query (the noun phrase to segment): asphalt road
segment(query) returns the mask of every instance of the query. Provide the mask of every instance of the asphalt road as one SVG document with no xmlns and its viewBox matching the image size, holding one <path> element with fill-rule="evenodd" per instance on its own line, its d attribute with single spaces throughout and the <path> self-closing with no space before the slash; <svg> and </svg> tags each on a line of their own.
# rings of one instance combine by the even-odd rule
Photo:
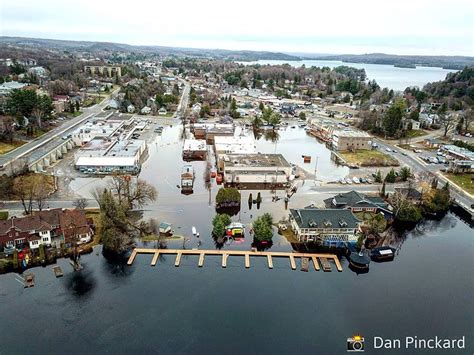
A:
<svg viewBox="0 0 474 355">
<path fill-rule="evenodd" d="M 380 147 L 378 148 L 385 153 L 393 156 L 397 158 L 401 164 L 409 167 L 413 173 L 418 174 L 429 173 L 432 177 L 437 177 L 440 182 L 444 184 L 449 181 L 450 185 L 450 192 L 452 196 L 458 204 L 463 205 L 464 208 L 469 208 L 472 214 L 474 210 L 470 207 L 474 204 L 474 200 L 471 196 L 461 189 L 454 185 L 442 175 L 440 170 L 445 165 L 427 163 L 420 158 L 417 154 L 412 151 L 403 149 L 379 139 L 374 139 Z M 387 148 L 391 149 L 393 152 L 387 152 Z"/>
<path fill-rule="evenodd" d="M 28 155 L 47 144 L 54 144 L 53 140 L 58 140 L 56 144 L 59 144 L 62 136 L 74 130 L 76 126 L 96 114 L 102 111 L 106 106 L 109 100 L 109 96 L 99 104 L 97 104 L 88 108 L 83 108 L 83 113 L 81 115 L 66 121 L 60 126 L 49 131 L 41 136 L 30 142 L 25 144 L 20 147 L 0 156 L 0 167 L 5 167 L 12 162 L 20 158 L 27 158 Z M 118 91 L 118 89 L 111 93 L 111 95 L 115 95 Z"/>
</svg>

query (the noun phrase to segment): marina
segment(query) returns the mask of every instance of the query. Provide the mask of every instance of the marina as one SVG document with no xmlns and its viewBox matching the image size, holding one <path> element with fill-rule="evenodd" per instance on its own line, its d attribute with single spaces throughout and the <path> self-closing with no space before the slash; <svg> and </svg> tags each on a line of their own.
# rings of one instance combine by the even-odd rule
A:
<svg viewBox="0 0 474 355">
<path fill-rule="evenodd" d="M 195 249 L 191 250 L 171 249 L 161 249 L 135 248 L 127 262 L 129 266 L 133 264 L 138 254 L 154 254 L 150 265 L 155 266 L 157 262 L 159 255 L 176 255 L 175 266 L 180 267 L 182 255 L 199 255 L 198 266 L 201 267 L 204 265 L 204 260 L 206 256 L 222 256 L 222 267 L 227 268 L 227 261 L 229 256 L 244 256 L 245 262 L 245 268 L 250 268 L 250 257 L 266 257 L 269 270 L 273 268 L 273 258 L 289 258 L 291 270 L 296 270 L 296 263 L 295 258 L 301 258 L 302 271 L 308 271 L 309 267 L 309 260 L 312 260 L 316 271 L 319 270 L 318 258 L 321 262 L 324 271 L 332 271 L 330 260 L 334 262 L 337 271 L 342 272 L 343 268 L 336 254 L 290 253 L 292 252 L 268 252 L 252 251 L 230 250 L 201 250 Z"/>
</svg>

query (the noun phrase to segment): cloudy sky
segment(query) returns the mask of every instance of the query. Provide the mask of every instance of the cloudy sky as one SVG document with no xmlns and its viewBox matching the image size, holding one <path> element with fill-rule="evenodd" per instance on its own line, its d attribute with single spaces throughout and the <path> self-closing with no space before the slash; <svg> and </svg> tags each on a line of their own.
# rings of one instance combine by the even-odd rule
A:
<svg viewBox="0 0 474 355">
<path fill-rule="evenodd" d="M 158 1 L 150 0 L 84 0 L 78 1 L 56 0 L 0 0 L 0 35 L 5 36 L 18 36 L 78 40 L 106 41 L 123 43 L 188 47 L 261 50 L 316 53 L 359 53 L 382 52 L 396 54 L 450 55 L 474 55 L 474 0 L 335 0 L 323 1 L 309 0 L 273 1 L 245 0 L 234 1 L 204 0 Z"/>
</svg>

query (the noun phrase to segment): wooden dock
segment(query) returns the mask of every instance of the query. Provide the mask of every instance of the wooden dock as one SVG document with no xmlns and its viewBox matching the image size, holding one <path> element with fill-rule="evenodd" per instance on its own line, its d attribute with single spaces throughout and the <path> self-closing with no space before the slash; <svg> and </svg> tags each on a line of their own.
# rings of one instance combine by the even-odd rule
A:
<svg viewBox="0 0 474 355">
<path fill-rule="evenodd" d="M 60 266 L 54 266 L 53 269 L 54 275 L 55 273 L 56 278 L 62 277 L 64 275 L 62 270 Z"/>
<path fill-rule="evenodd" d="M 229 256 L 244 256 L 245 268 L 250 268 L 251 264 L 251 257 L 265 257 L 267 260 L 268 268 L 273 270 L 273 257 L 288 258 L 289 260 L 291 269 L 296 270 L 296 263 L 295 258 L 299 258 L 304 264 L 305 272 L 309 264 L 309 260 L 312 260 L 316 272 L 320 270 L 319 260 L 324 271 L 331 271 L 332 269 L 329 260 L 333 260 L 336 268 L 340 273 L 342 270 L 342 266 L 336 254 L 322 254 L 287 252 L 267 252 L 235 250 L 203 250 L 195 249 L 191 250 L 177 249 L 163 249 L 135 248 L 132 252 L 127 263 L 129 265 L 133 264 L 138 254 L 154 254 L 151 262 L 151 266 L 155 266 L 158 260 L 159 255 L 166 255 L 164 254 L 176 255 L 175 263 L 175 267 L 179 267 L 183 255 L 199 255 L 198 266 L 203 267 L 206 256 L 221 256 L 221 267 L 226 269 Z"/>
<path fill-rule="evenodd" d="M 23 278 L 24 282 L 24 288 L 28 288 L 36 286 L 35 285 L 35 275 L 30 273 L 31 274 L 25 274 Z"/>
</svg>

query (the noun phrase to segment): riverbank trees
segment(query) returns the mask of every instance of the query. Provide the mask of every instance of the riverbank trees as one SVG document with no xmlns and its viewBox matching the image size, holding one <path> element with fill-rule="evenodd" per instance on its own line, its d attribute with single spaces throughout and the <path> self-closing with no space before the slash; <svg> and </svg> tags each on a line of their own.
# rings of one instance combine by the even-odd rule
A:
<svg viewBox="0 0 474 355">
<path fill-rule="evenodd" d="M 151 224 L 142 219 L 142 213 L 138 210 L 156 199 L 156 192 L 155 188 L 146 182 L 137 178 L 133 179 L 129 176 L 115 175 L 107 188 L 101 191 L 96 192 L 95 196 L 100 208 L 101 239 L 105 252 L 119 255 L 126 251 L 133 243 L 135 237 L 141 237 L 150 233 Z"/>
</svg>

